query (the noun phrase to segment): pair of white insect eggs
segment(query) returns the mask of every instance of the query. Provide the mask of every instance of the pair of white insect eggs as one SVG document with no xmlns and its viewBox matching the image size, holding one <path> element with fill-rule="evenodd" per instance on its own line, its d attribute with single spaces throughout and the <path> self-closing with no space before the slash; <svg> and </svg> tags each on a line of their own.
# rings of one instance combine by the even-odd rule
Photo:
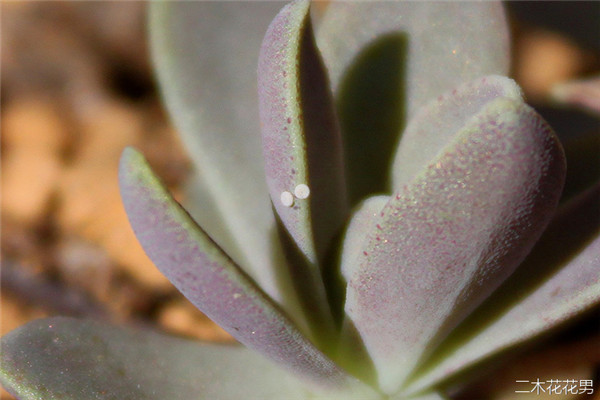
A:
<svg viewBox="0 0 600 400">
<path fill-rule="evenodd" d="M 287 207 L 291 207 L 294 203 L 295 198 L 301 199 L 305 199 L 309 197 L 310 192 L 310 188 L 305 184 L 300 184 L 295 187 L 293 195 L 290 191 L 283 191 L 280 196 L 281 203 Z"/>
</svg>

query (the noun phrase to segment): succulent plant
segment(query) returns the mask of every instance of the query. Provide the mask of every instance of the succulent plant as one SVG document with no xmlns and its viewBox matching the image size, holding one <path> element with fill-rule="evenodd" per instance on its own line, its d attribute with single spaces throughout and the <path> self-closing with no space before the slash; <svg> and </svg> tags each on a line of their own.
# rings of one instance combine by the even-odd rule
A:
<svg viewBox="0 0 600 400">
<path fill-rule="evenodd" d="M 564 150 L 549 125 L 524 101 L 517 83 L 506 77 L 508 66 L 508 35 L 502 7 L 499 3 L 332 3 L 320 18 L 315 39 L 308 1 L 294 1 L 279 12 L 267 30 L 260 52 L 251 43 L 279 3 L 152 3 L 150 16 L 153 50 L 165 99 L 197 166 L 189 215 L 172 197 L 140 153 L 130 147 L 123 152 L 119 174 L 124 205 L 138 239 L 153 262 L 190 301 L 247 347 L 199 343 L 151 332 L 65 318 L 38 320 L 6 335 L 2 342 L 1 379 L 4 386 L 21 399 L 194 399 L 368 399 L 443 398 L 442 385 L 481 362 L 552 329 L 596 306 L 600 299 L 600 242 L 597 205 L 600 192 L 598 182 L 561 196 L 566 174 Z M 258 56 L 258 102 L 254 102 L 248 61 Z M 223 31 L 226 22 L 238 28 Z"/>
</svg>

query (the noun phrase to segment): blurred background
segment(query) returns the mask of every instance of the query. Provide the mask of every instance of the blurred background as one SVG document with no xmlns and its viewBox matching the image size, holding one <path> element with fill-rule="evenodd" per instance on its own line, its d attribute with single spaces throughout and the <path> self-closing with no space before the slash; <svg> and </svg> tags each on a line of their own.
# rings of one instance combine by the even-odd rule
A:
<svg viewBox="0 0 600 400">
<path fill-rule="evenodd" d="M 142 324 L 158 324 L 165 329 L 210 340 L 227 340 L 228 336 L 185 301 L 146 257 L 131 231 L 121 204 L 117 180 L 117 165 L 123 146 L 134 145 L 141 149 L 161 176 L 176 191 L 189 170 L 189 164 L 159 102 L 149 60 L 145 34 L 145 4 L 141 2 L 69 2 L 3 2 L 1 12 L 1 113 L 2 263 L 1 334 L 5 333 L 33 319 L 51 315 L 68 315 Z"/>
<path fill-rule="evenodd" d="M 122 208 L 117 186 L 117 164 L 123 146 L 134 145 L 141 149 L 155 169 L 173 191 L 178 194 L 191 166 L 160 102 L 146 43 L 144 2 L 31 2 L 3 1 L 1 5 L 1 209 L 1 335 L 33 319 L 53 315 L 66 315 L 153 326 L 162 330 L 206 340 L 229 341 L 230 337 L 189 304 L 152 265 L 136 242 Z M 513 34 L 513 75 L 524 88 L 527 98 L 551 123 L 561 136 L 596 132 L 600 138 L 597 113 L 576 113 L 555 103 L 549 94 L 556 83 L 600 75 L 600 2 L 516 2 L 507 4 Z M 577 374 L 593 379 L 599 393 L 600 336 L 597 325 L 588 320 L 572 329 L 586 334 L 566 336 L 567 347 L 546 357 L 578 370 Z M 484 398 L 496 380 L 488 377 L 462 394 L 463 398 Z M 517 373 L 507 371 L 509 381 Z M 12 399 L 3 391 L 2 400 Z"/>
</svg>

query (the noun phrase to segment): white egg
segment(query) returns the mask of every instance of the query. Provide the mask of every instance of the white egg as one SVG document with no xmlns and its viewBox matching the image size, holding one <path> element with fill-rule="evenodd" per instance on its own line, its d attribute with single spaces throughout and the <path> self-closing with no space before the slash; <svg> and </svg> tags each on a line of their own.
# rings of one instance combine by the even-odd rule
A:
<svg viewBox="0 0 600 400">
<path fill-rule="evenodd" d="M 298 199 L 305 199 L 309 197 L 310 193 L 310 188 L 305 184 L 300 184 L 295 187 L 294 193 L 295 195 Z"/>
<path fill-rule="evenodd" d="M 292 206 L 294 202 L 294 199 L 293 194 L 287 191 L 283 191 L 280 196 L 281 203 L 285 206 L 287 207 L 291 207 Z"/>
</svg>

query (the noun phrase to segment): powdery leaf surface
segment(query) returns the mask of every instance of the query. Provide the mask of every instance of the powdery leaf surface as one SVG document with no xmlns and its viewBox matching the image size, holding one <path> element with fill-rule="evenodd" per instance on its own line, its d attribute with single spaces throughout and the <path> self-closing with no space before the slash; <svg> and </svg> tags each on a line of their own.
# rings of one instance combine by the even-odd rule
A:
<svg viewBox="0 0 600 400">
<path fill-rule="evenodd" d="M 294 291 L 282 289 L 286 287 L 285 277 L 277 273 L 273 255 L 281 252 L 278 242 L 272 240 L 275 224 L 264 178 L 264 169 L 261 155 L 260 132 L 256 94 L 256 68 L 261 41 L 268 25 L 284 3 L 273 2 L 155 2 L 150 5 L 150 28 L 151 47 L 160 85 L 169 110 L 193 161 L 201 176 L 194 189 L 213 199 L 212 207 L 193 207 L 194 216 L 220 246 L 260 284 L 268 294 L 291 310 L 297 307 L 294 299 L 287 296 Z"/>
<path fill-rule="evenodd" d="M 360 265 L 356 262 L 366 244 L 367 237 L 364 235 L 375 223 L 376 219 L 390 199 L 389 196 L 382 195 L 371 197 L 363 201 L 356 209 L 348 226 L 344 237 L 341 261 L 341 271 L 343 276 L 348 283 Z"/>
<path fill-rule="evenodd" d="M 438 95 L 464 82 L 489 74 L 507 75 L 509 66 L 509 36 L 502 4 L 494 2 L 426 2 L 393 1 L 389 2 L 333 2 L 328 8 L 319 27 L 317 38 L 335 90 L 340 86 L 348 67 L 359 52 L 369 43 L 381 35 L 393 32 L 406 32 L 409 37 L 409 50 L 406 58 L 408 63 L 404 79 L 408 93 L 406 105 L 409 117 L 418 108 Z"/>
<path fill-rule="evenodd" d="M 486 105 L 497 98 L 504 97 L 521 101 L 521 93 L 519 88 L 513 80 L 499 76 L 488 76 L 464 84 L 445 93 L 428 103 L 416 113 L 403 133 L 402 138 L 396 153 L 393 166 L 393 189 L 397 190 L 410 183 L 413 178 L 423 169 L 452 141 L 456 134 L 470 118 L 484 109 Z"/>
<path fill-rule="evenodd" d="M 501 4 L 493 2 L 441 2 L 390 1 L 386 2 L 334 2 L 328 8 L 318 30 L 317 40 L 330 74 L 342 131 L 350 202 L 353 206 L 368 196 L 393 191 L 390 184 L 394 153 L 407 122 L 422 105 L 443 93 L 465 82 L 491 74 L 507 75 L 509 65 L 509 37 Z"/>
<path fill-rule="evenodd" d="M 433 359 L 418 372 L 409 386 L 410 391 L 418 390 L 503 350 L 532 338 L 563 323 L 600 303 L 600 207 L 600 185 L 597 185 L 564 205 L 524 263 L 498 290 L 443 343 Z"/>
<path fill-rule="evenodd" d="M 120 399 L 174 400 L 207 399 L 236 400 L 243 398 L 278 399 L 284 398 L 303 400 L 307 398 L 307 391 L 296 378 L 254 352 L 241 346 L 206 345 L 148 331 L 112 326 L 97 322 L 58 317 L 54 318 L 37 320 L 10 333 L 2 338 L 1 373 L 2 384 L 11 392 L 23 400 L 55 400 Z"/>
<path fill-rule="evenodd" d="M 565 168 L 562 148 L 549 127 L 531 108 L 518 101 L 502 98 L 491 102 L 483 111 L 468 121 L 451 144 L 409 185 L 400 190 L 392 197 L 368 232 L 366 245 L 356 261 L 359 265 L 348 285 L 346 311 L 357 327 L 378 370 L 380 386 L 387 393 L 394 392 L 422 357 L 426 356 L 439 341 L 493 291 L 519 265 L 543 231 L 555 209 L 563 183 Z"/>
<path fill-rule="evenodd" d="M 122 197 L 130 222 L 137 237 L 149 257 L 167 278 L 200 310 L 245 345 L 260 352 L 303 378 L 329 388 L 343 388 L 351 379 L 342 370 L 313 346 L 260 288 L 223 252 L 172 197 L 154 174 L 141 154 L 131 148 L 127 148 L 122 155 L 119 173 Z"/>
<path fill-rule="evenodd" d="M 332 316 L 322 276 L 327 273 L 323 270 L 333 239 L 341 228 L 348 212 L 343 173 L 340 135 L 335 116 L 331 94 L 325 70 L 315 45 L 309 11 L 310 3 L 306 1 L 296 1 L 283 8 L 268 28 L 259 56 L 258 75 L 259 100 L 266 178 L 274 208 L 282 225 L 280 232 L 287 253 L 294 284 L 315 336 L 321 345 L 331 347 L 324 342 L 334 340 Z"/>
<path fill-rule="evenodd" d="M 263 145 L 267 183 L 274 206 L 283 224 L 301 251 L 311 263 L 318 264 L 322 259 L 333 237 L 341 227 L 348 212 L 343 174 L 341 138 L 337 124 L 326 72 L 315 45 L 310 18 L 308 1 L 297 1 L 283 8 L 269 27 L 262 45 L 258 67 L 258 84 Z"/>
</svg>

